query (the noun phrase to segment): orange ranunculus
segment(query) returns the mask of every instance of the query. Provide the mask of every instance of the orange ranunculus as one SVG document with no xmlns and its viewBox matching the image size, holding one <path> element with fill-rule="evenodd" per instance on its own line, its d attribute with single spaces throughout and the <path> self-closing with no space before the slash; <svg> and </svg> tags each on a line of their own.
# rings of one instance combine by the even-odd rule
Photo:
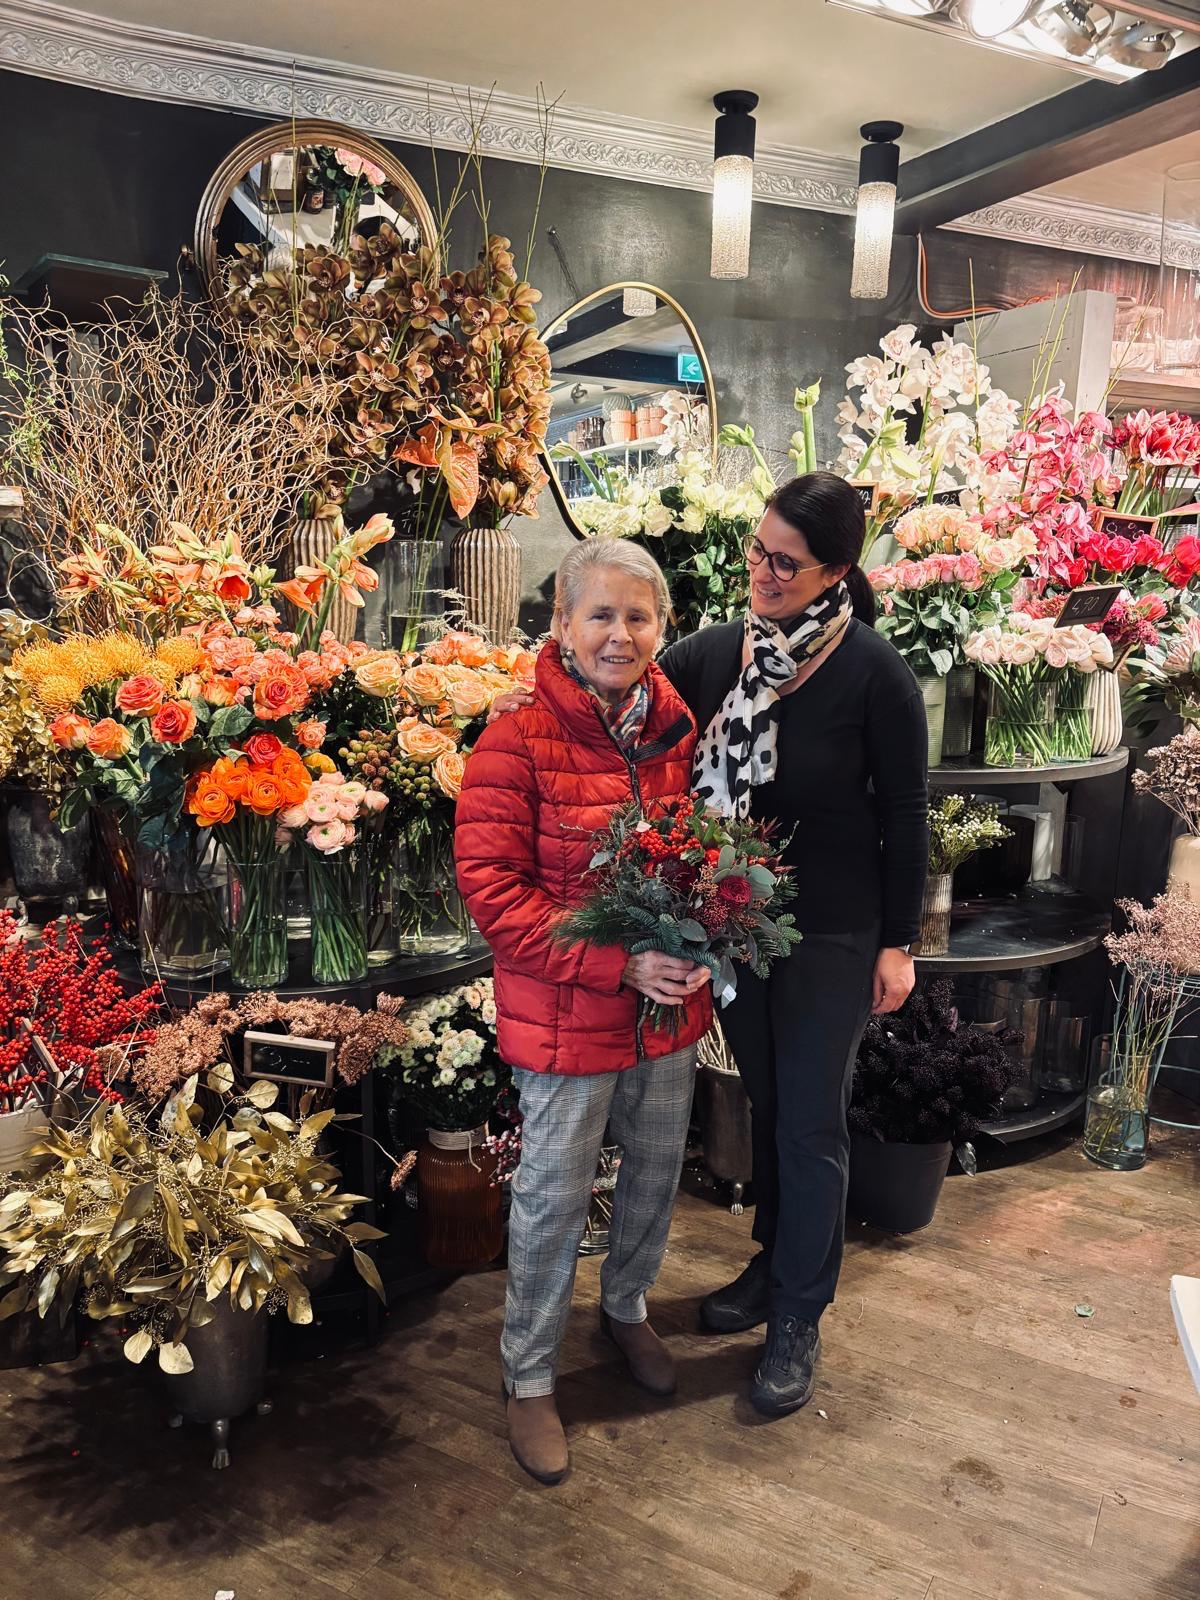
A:
<svg viewBox="0 0 1200 1600">
<path fill-rule="evenodd" d="M 249 762 L 221 756 L 213 765 L 208 774 L 213 782 L 234 800 L 239 800 L 244 795 L 246 784 L 252 770 Z"/>
<path fill-rule="evenodd" d="M 246 785 L 243 802 L 254 813 L 261 816 L 271 816 L 293 801 L 286 800 L 279 780 L 268 771 L 252 771 Z"/>
<path fill-rule="evenodd" d="M 130 715 L 151 715 L 158 711 L 164 700 L 164 689 L 159 679 L 148 674 L 138 674 L 126 680 L 116 691 L 115 702 L 117 708 Z"/>
<path fill-rule="evenodd" d="M 307 702 L 310 692 L 306 678 L 299 668 L 290 664 L 277 663 L 270 666 L 254 687 L 253 703 L 256 714 L 264 720 L 273 720 L 299 712 Z"/>
<path fill-rule="evenodd" d="M 87 744 L 89 730 L 91 725 L 87 719 L 72 712 L 64 712 L 53 719 L 49 726 L 49 732 L 56 745 L 62 749 L 81 749 Z"/>
<path fill-rule="evenodd" d="M 456 742 L 452 735 L 414 719 L 407 726 L 403 723 L 399 726 L 397 737 L 400 747 L 412 760 L 420 762 L 434 762 L 441 756 L 457 749 Z"/>
<path fill-rule="evenodd" d="M 305 799 L 311 786 L 312 778 L 302 760 L 294 751 L 285 748 L 270 768 L 271 774 L 279 785 L 287 805 L 297 805 Z"/>
<path fill-rule="evenodd" d="M 439 787 L 448 798 L 457 799 L 462 784 L 466 758 L 462 752 L 456 750 L 444 753 L 433 763 L 433 776 Z"/>
<path fill-rule="evenodd" d="M 451 683 L 449 689 L 449 700 L 452 711 L 455 717 L 466 719 L 473 719 L 483 714 L 492 701 L 493 693 L 487 684 L 478 676 L 468 676 L 459 681 Z"/>
<path fill-rule="evenodd" d="M 102 759 L 115 760 L 126 754 L 130 749 L 132 742 L 132 735 L 128 728 L 111 718 L 104 718 L 95 723 L 88 732 L 86 740 L 87 747 L 92 754 Z"/>
<path fill-rule="evenodd" d="M 406 671 L 403 675 L 403 686 L 420 705 L 432 706 L 437 704 L 446 697 L 447 689 L 446 678 L 439 668 L 426 664 L 419 664 Z"/>
<path fill-rule="evenodd" d="M 221 675 L 207 677 L 201 684 L 201 696 L 210 706 L 224 707 L 236 704 L 239 686 L 234 678 Z"/>
<path fill-rule="evenodd" d="M 211 773 L 198 773 L 187 785 L 186 808 L 201 826 L 207 827 L 230 822 L 234 819 L 236 808 L 233 798 L 220 784 L 214 781 Z"/>
<path fill-rule="evenodd" d="M 167 701 L 156 712 L 151 723 L 151 735 L 159 743 L 177 744 L 186 741 L 194 732 L 196 725 L 196 713 L 190 702 L 178 701 Z"/>
</svg>

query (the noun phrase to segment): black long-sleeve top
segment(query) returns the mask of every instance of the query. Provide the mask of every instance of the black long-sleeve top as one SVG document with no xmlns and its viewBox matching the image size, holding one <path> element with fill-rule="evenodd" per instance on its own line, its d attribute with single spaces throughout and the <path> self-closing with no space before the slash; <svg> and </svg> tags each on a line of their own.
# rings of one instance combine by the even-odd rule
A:
<svg viewBox="0 0 1200 1600">
<path fill-rule="evenodd" d="M 779 822 L 781 837 L 791 836 L 784 855 L 793 870 L 798 898 L 792 908 L 802 932 L 859 932 L 880 923 L 880 946 L 901 946 L 917 940 L 928 857 L 927 735 L 924 705 L 916 680 L 895 648 L 868 626 L 852 619 L 841 642 L 804 683 L 781 698 L 775 782 L 752 790 L 752 816 Z M 707 627 L 669 647 L 659 663 L 684 698 L 703 733 L 741 671 L 743 624 L 739 621 Z"/>
</svg>

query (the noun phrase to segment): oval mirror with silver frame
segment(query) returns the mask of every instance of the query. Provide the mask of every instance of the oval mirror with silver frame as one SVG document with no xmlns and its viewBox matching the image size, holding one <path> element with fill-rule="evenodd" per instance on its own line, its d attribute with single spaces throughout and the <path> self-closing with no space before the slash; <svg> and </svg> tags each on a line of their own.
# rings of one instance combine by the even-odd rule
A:
<svg viewBox="0 0 1200 1600">
<path fill-rule="evenodd" d="M 631 281 L 607 285 L 573 304 L 547 325 L 542 334 L 551 356 L 551 417 L 547 433 L 546 461 L 552 494 L 575 535 L 587 536 L 572 507 L 583 497 L 612 495 L 624 479 L 642 479 L 657 487 L 676 481 L 671 465 L 686 451 L 703 451 L 716 464 L 716 394 L 708 357 L 693 322 L 676 299 L 657 286 Z"/>
<path fill-rule="evenodd" d="M 348 247 L 350 234 L 375 218 L 391 223 L 413 248 L 436 245 L 437 229 L 433 213 L 413 175 L 378 141 L 337 123 L 313 119 L 282 122 L 259 130 L 236 146 L 217 169 L 203 193 L 196 221 L 194 254 L 209 294 L 219 293 L 222 261 L 235 255 L 238 243 L 262 247 L 268 266 L 289 264 L 295 251 L 306 246 Z"/>
</svg>

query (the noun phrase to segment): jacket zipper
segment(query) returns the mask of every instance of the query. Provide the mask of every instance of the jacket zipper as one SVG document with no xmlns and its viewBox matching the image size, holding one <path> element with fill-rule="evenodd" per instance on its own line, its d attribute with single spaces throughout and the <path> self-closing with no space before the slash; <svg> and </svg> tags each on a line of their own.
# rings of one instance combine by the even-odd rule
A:
<svg viewBox="0 0 1200 1600">
<path fill-rule="evenodd" d="M 613 734 L 599 707 L 594 707 L 597 716 L 605 732 L 623 759 L 629 776 L 632 795 L 642 815 L 646 814 L 636 766 L 624 748 Z M 635 1065 L 645 1060 L 645 1047 L 643 1037 L 642 1009 L 645 997 L 635 990 L 635 1023 L 634 1032 L 635 1054 Z"/>
</svg>

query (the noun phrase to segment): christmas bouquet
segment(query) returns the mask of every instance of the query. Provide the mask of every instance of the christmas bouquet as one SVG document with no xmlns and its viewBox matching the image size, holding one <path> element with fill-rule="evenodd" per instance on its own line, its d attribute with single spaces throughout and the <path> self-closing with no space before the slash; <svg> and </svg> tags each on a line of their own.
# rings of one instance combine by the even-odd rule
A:
<svg viewBox="0 0 1200 1600">
<path fill-rule="evenodd" d="M 736 991 L 735 961 L 747 964 L 760 977 L 801 938 L 791 915 L 779 909 L 795 892 L 768 827 L 749 820 L 720 818 L 699 808 L 687 797 L 648 819 L 635 803 L 619 810 L 599 837 L 591 864 L 593 893 L 561 921 L 557 932 L 563 940 L 622 946 L 632 955 L 655 951 L 708 967 L 718 1000 L 726 1005 Z M 668 1022 L 675 1008 L 654 1005 L 649 1016 L 654 1023 Z"/>
</svg>

